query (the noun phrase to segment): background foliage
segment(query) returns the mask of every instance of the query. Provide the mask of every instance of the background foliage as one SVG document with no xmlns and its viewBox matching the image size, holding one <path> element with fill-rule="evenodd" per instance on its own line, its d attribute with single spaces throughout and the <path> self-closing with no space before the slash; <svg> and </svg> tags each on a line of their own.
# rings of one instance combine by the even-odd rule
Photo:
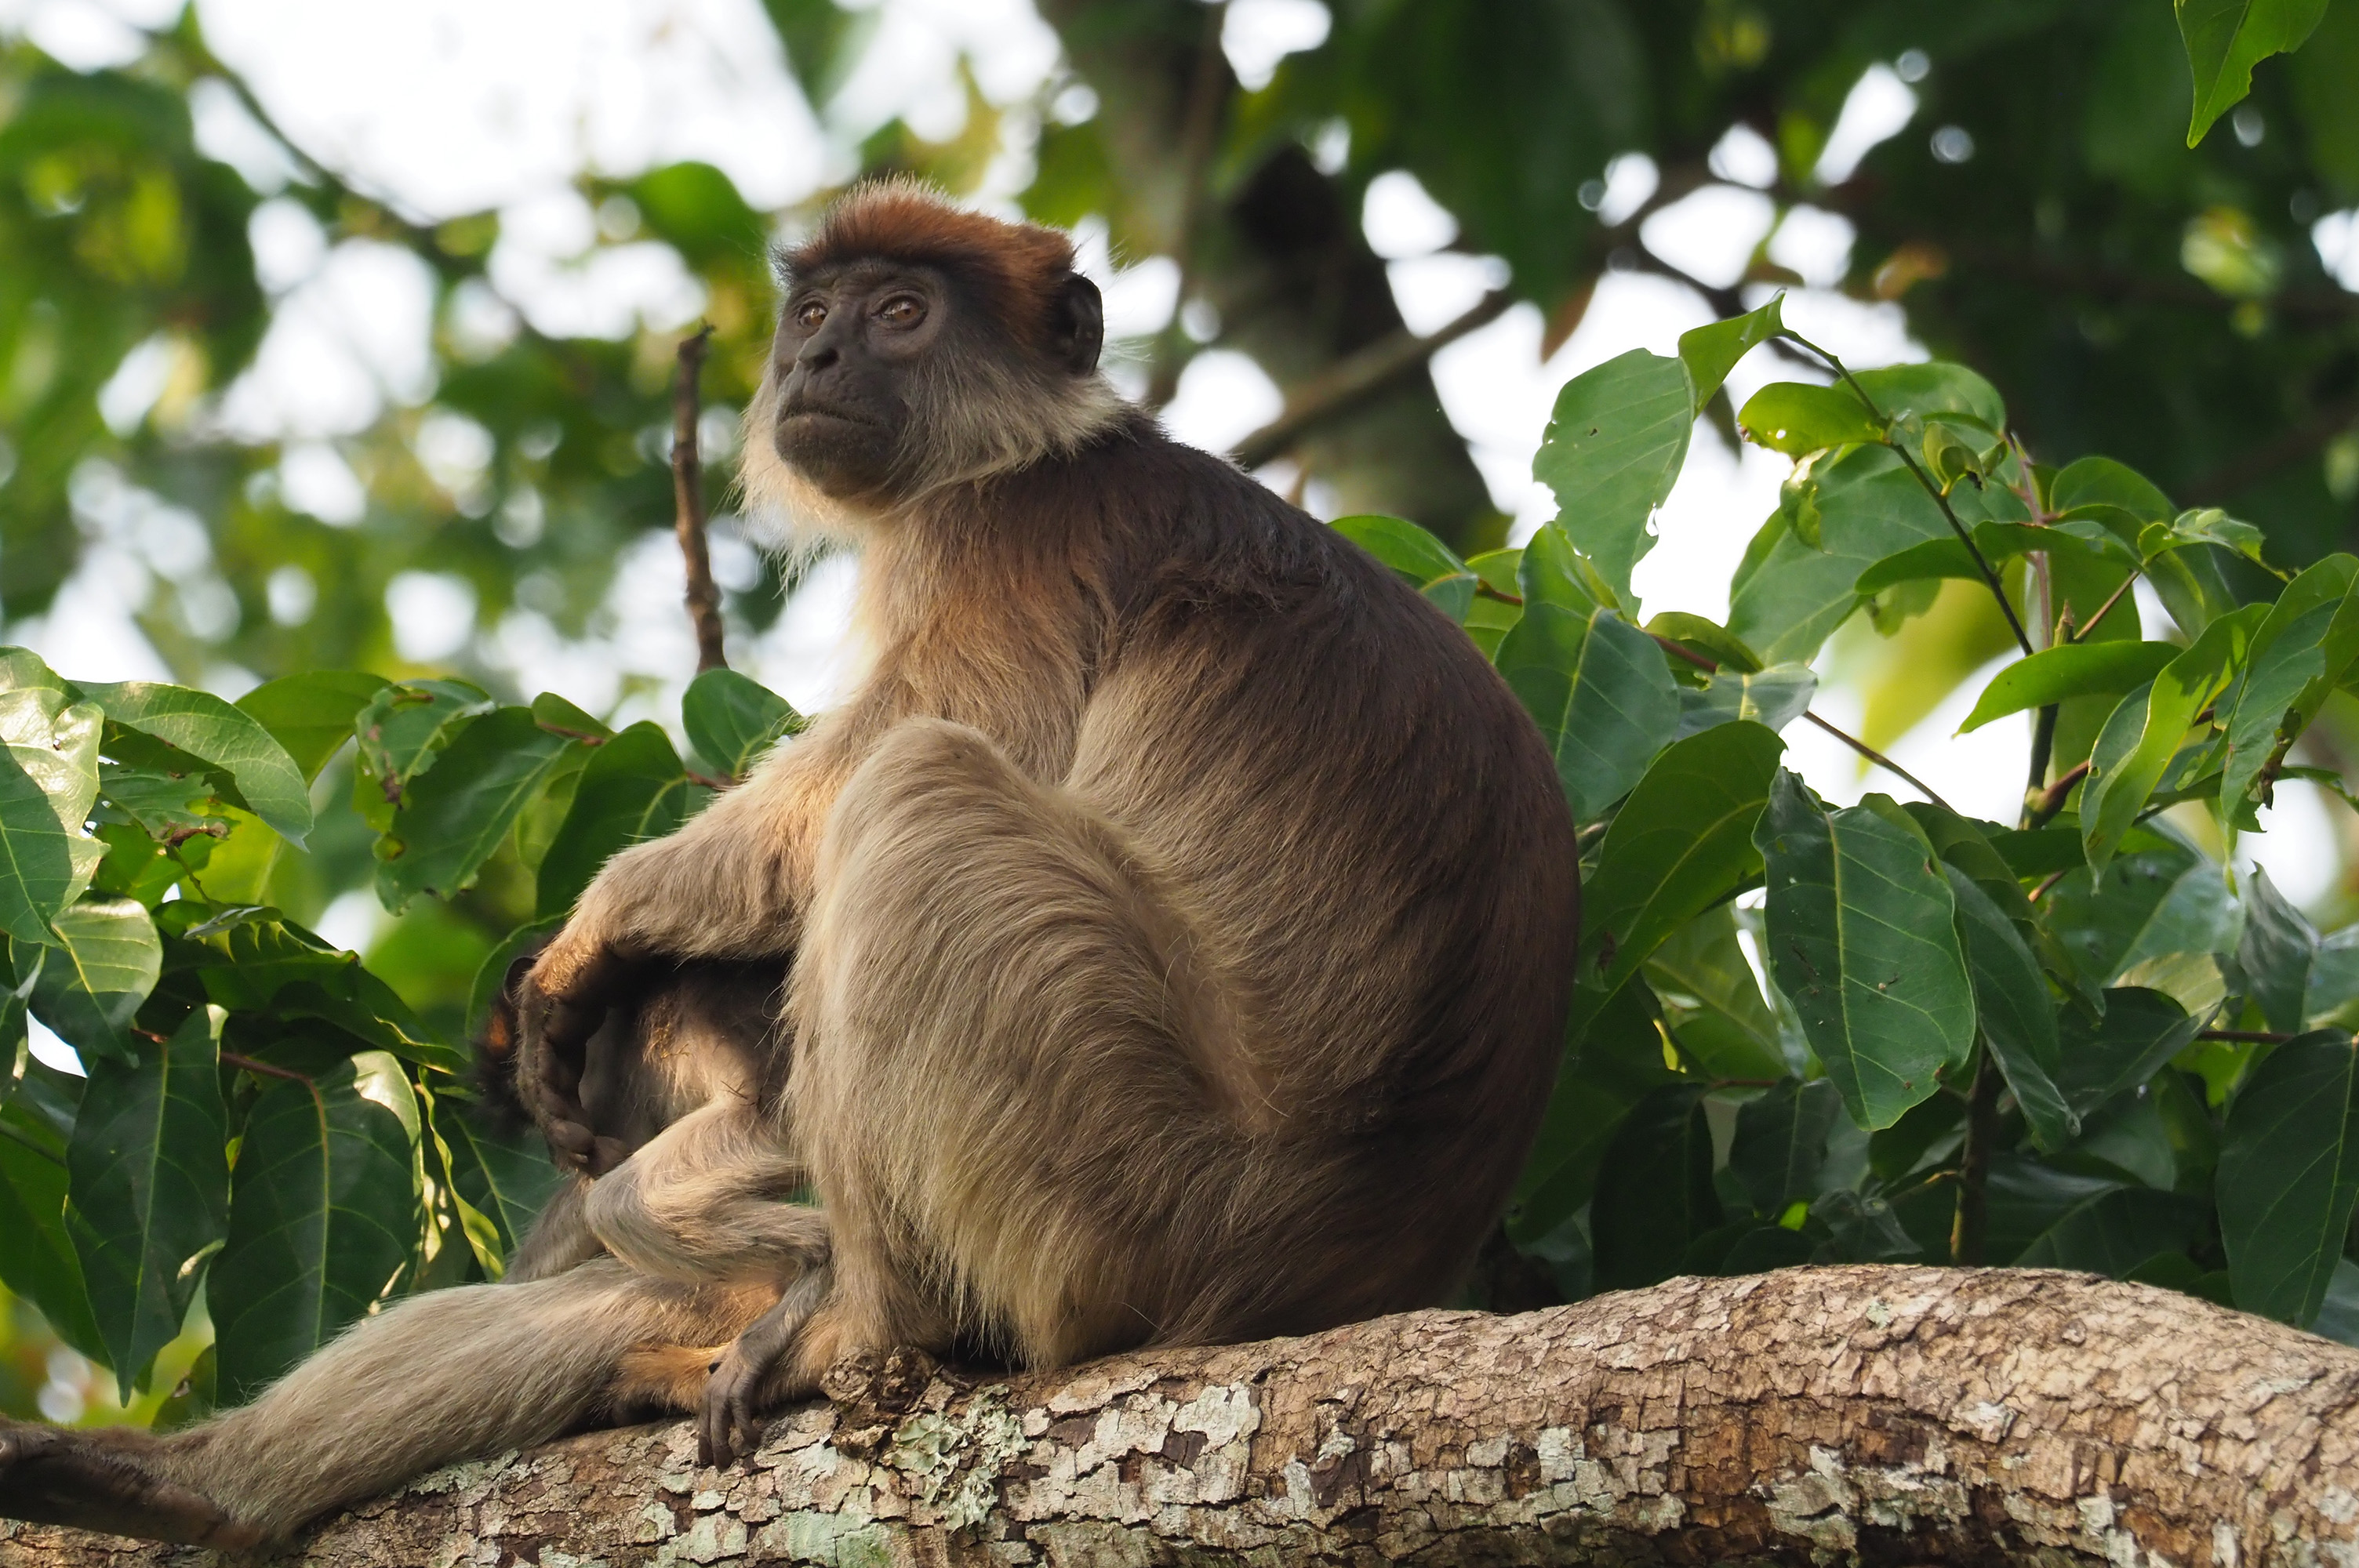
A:
<svg viewBox="0 0 2359 1568">
<path fill-rule="evenodd" d="M 1102 219 L 1122 254 L 1176 257 L 1189 309 L 1128 351 L 1151 400 L 1208 348 L 1244 350 L 1288 394 L 1289 415 L 1253 449 L 1317 478 L 1360 536 L 1461 617 L 1557 740 L 1591 861 L 1591 929 L 1562 1092 L 1483 1291 L 1501 1304 L 1814 1257 L 1962 1256 L 2128 1272 L 2332 1328 L 2352 1311 L 2348 946 L 2222 859 L 2281 775 L 2347 745 L 2349 535 L 2359 499 L 2359 298 L 2327 276 L 2311 226 L 2359 200 L 2359 6 L 2062 0 L 1947 8 L 1850 0 L 1329 6 L 1327 35 L 1248 91 L 1219 47 L 1223 8 L 1184 0 L 1045 0 L 1066 60 L 1030 105 L 983 98 L 950 143 L 889 123 L 855 157 L 972 190 L 1011 146 L 1031 161 L 1020 204 L 1049 222 Z M 7 955 L 0 1056 L 16 1064 L 0 1126 L 1 1281 L 116 1380 L 135 1420 L 237 1397 L 387 1294 L 495 1273 L 548 1174 L 527 1145 L 465 1111 L 467 1012 L 518 931 L 556 917 L 612 847 L 678 824 L 792 717 L 752 683 L 711 677 L 656 724 L 524 693 L 477 643 L 429 665 L 400 656 L 386 588 L 415 568 L 462 576 L 484 623 L 523 604 L 571 636 L 595 635 L 617 559 L 668 516 L 668 334 L 552 338 L 495 308 L 496 213 L 425 221 L 277 137 L 283 185 L 201 153 L 190 105 L 228 93 L 266 136 L 269 117 L 188 14 L 125 67 L 77 72 L 16 40 L 0 73 L 0 619 L 38 615 L 89 549 L 127 531 L 158 568 L 141 625 L 182 685 L 83 684 L 11 654 L 0 704 Z M 1565 513 L 1518 552 L 1436 393 L 1357 216 L 1373 179 L 1408 170 L 1506 279 L 1562 341 L 1609 270 L 1673 276 L 1640 234 L 1652 215 L 1731 178 L 1732 126 L 1773 155 L 1745 177 L 1782 210 L 1839 213 L 1857 232 L 1844 291 L 1889 302 L 1958 370 L 1863 373 L 1866 400 L 1804 384 L 1734 406 L 1722 383 L 1743 351 L 1828 379 L 1767 318 L 1575 379 L 1537 461 Z M 1942 619 L 1982 574 L 1934 495 L 1941 491 L 2038 651 L 1994 683 L 1984 708 L 2055 711 L 2041 785 L 2094 755 L 2093 782 L 1995 826 L 1877 797 L 1832 811 L 1777 765 L 1826 639 L 1863 611 L 1914 667 L 1897 708 L 1919 716 L 2009 636 L 1995 605 Z M 299 476 L 322 445 L 255 437 L 234 394 L 284 300 L 257 278 L 255 235 L 299 207 L 329 245 L 387 247 L 422 261 L 435 290 L 430 373 L 363 432 L 327 443 L 360 500 L 328 519 Z M 769 326 L 766 243 L 801 215 L 757 212 L 712 166 L 585 178 L 605 246 L 666 245 L 701 286 L 714 336 L 711 455 L 757 376 Z M 1637 615 L 1629 579 L 1699 420 L 1802 460 L 1737 579 L 1726 625 Z M 873 47 L 875 16 L 813 0 L 765 5 L 807 95 L 824 104 Z M 1848 96 L 1875 70 L 1910 82 L 1919 119 L 1837 179 L 1823 159 Z M 338 895 L 366 887 L 399 915 L 361 963 L 308 930 Z M 1734 287 L 1682 279 L 1732 319 L 1793 276 L 1762 251 Z M 26 1056 L 28 1013 L 81 1051 L 87 1084 Z M 741 638 L 777 613 L 769 568 L 729 596 Z M 1643 200 L 1607 202 L 1631 153 L 1654 171 Z M 2133 572 L 2149 579 L 2168 624 L 2129 595 L 2088 624 Z"/>
</svg>

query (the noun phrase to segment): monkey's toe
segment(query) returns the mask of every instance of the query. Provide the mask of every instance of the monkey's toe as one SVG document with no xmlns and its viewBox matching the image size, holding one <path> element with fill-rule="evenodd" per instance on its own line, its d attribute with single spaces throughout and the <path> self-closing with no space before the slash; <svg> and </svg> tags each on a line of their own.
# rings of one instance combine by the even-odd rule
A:
<svg viewBox="0 0 2359 1568">
<path fill-rule="evenodd" d="M 80 1432 L 0 1422 L 0 1516 L 180 1544 L 239 1551 L 260 1543 L 262 1531 L 234 1518 L 211 1498 L 160 1476 L 136 1453 Z"/>
</svg>

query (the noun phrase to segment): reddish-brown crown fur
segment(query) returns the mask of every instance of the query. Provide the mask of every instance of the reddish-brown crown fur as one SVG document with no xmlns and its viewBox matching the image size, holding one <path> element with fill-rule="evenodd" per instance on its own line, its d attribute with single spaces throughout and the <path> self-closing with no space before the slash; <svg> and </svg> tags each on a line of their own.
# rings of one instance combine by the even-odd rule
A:
<svg viewBox="0 0 2359 1568">
<path fill-rule="evenodd" d="M 992 317 L 1021 335 L 1027 348 L 1045 349 L 1058 289 L 1073 269 L 1074 251 L 1070 237 L 1054 230 L 1007 222 L 956 208 L 930 189 L 911 181 L 893 180 L 866 184 L 835 202 L 813 236 L 780 254 L 779 261 L 788 289 L 822 271 L 864 260 L 887 259 L 940 268 L 978 291 Z"/>
</svg>

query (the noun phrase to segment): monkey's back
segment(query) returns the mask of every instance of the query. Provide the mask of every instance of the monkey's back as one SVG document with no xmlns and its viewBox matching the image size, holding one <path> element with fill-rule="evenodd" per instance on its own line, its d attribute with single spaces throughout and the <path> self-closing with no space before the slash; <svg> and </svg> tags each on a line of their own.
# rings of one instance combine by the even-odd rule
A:
<svg viewBox="0 0 2359 1568">
<path fill-rule="evenodd" d="M 1242 1118 L 1271 1172 L 1262 1202 L 1288 1279 L 1254 1287 L 1266 1299 L 1235 1305 L 1273 1333 L 1428 1303 L 1452 1285 L 1504 1203 L 1535 1131 L 1558 1060 L 1578 940 L 1577 849 L 1561 787 L 1535 725 L 1462 629 L 1364 551 L 1222 461 L 1136 427 L 1084 454 L 1063 481 L 1099 497 L 1148 497 L 1097 517 L 1074 538 L 1076 573 L 1103 606 L 1103 646 L 1067 784 L 1141 844 L 1183 910 L 1232 1022 L 1226 1039 L 1260 1102 Z"/>
</svg>

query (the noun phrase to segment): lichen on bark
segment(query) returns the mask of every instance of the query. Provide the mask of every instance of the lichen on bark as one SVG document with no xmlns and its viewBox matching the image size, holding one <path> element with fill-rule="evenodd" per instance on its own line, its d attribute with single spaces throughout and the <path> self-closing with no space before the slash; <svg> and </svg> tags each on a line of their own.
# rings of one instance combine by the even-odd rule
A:
<svg viewBox="0 0 2359 1568">
<path fill-rule="evenodd" d="M 2057 1272 L 1854 1267 L 1669 1283 L 1515 1317 L 1439 1312 L 1407 1314 L 1292 1341 L 1128 1356 L 1056 1374 L 979 1379 L 907 1355 L 846 1364 L 829 1376 L 830 1400 L 781 1417 L 746 1467 L 700 1470 L 684 1424 L 583 1434 L 538 1451 L 454 1466 L 321 1526 L 282 1560 L 331 1568 L 675 1563 L 991 1564 L 1682 1563 L 2001 1563 L 2219 1565 L 2359 1563 L 2359 1352 L 2164 1291 Z M 0 1525 L 0 1568 L 196 1567 L 209 1555 L 39 1527 Z"/>
</svg>

